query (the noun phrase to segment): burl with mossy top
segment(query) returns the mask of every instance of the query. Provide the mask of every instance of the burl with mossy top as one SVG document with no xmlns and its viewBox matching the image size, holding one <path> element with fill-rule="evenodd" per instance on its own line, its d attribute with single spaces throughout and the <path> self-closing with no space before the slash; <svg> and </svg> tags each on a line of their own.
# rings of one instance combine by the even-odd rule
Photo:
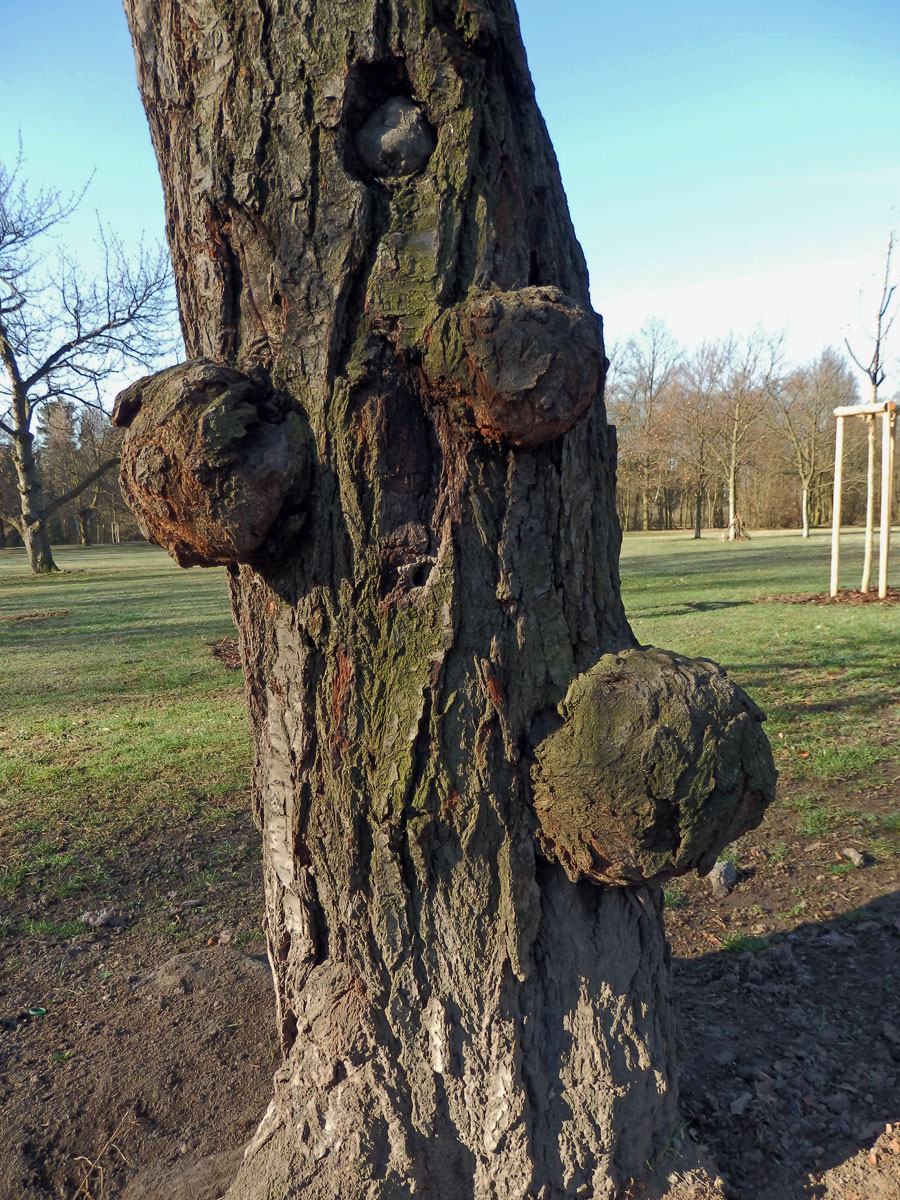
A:
<svg viewBox="0 0 900 1200">
<path fill-rule="evenodd" d="M 267 934 L 284 1056 L 271 1103 L 227 1198 L 518 1200 L 573 1196 L 611 1200 L 648 1175 L 677 1128 L 675 1043 L 659 879 L 709 865 L 724 844 L 759 821 L 776 779 L 758 708 L 712 664 L 635 646 L 619 597 L 614 431 L 605 423 L 603 336 L 509 0 L 193 0 L 126 0 L 142 90 L 163 180 L 188 363 L 137 383 L 118 400 L 116 422 L 127 427 L 123 485 L 147 533 L 184 565 L 226 563 L 240 637 L 255 750 L 252 803 L 263 836 Z"/>
</svg>

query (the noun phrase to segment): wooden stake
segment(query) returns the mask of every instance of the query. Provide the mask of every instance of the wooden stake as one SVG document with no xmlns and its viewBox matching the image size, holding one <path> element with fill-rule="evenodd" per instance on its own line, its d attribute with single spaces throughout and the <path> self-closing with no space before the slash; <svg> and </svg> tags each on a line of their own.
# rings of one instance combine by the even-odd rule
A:
<svg viewBox="0 0 900 1200">
<path fill-rule="evenodd" d="M 871 583 L 874 535 L 875 493 L 876 429 L 876 419 L 874 414 L 867 414 L 865 418 L 867 427 L 867 494 L 863 568 L 860 589 L 863 594 L 868 593 Z"/>
<path fill-rule="evenodd" d="M 830 592 L 831 596 L 837 595 L 839 576 L 841 510 L 843 462 L 844 425 L 845 417 L 841 413 L 836 420 L 835 459 L 833 503 L 832 551 L 831 558 L 831 583 Z"/>
<path fill-rule="evenodd" d="M 890 403 L 885 409 L 882 419 L 882 465 L 879 574 L 878 596 L 882 599 L 886 598 L 888 569 L 893 481 L 896 407 Z"/>
</svg>

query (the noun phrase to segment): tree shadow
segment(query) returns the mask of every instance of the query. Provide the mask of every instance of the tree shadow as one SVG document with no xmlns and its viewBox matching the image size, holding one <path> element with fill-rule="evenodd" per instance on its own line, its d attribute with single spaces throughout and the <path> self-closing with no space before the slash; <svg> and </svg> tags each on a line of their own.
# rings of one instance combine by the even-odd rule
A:
<svg viewBox="0 0 900 1200">
<path fill-rule="evenodd" d="M 754 602 L 749 600 L 731 601 L 686 601 L 681 605 L 648 609 L 638 612 L 634 606 L 629 605 L 628 610 L 631 618 L 638 619 L 685 616 L 694 613 L 700 613 L 746 606 Z"/>
<path fill-rule="evenodd" d="M 816 1194 L 803 1186 L 808 1174 L 840 1164 L 874 1139 L 887 1122 L 900 1118 L 900 892 L 894 892 L 834 920 L 803 924 L 754 953 L 721 952 L 674 962 L 674 991 L 684 1044 L 681 1071 L 682 1110 L 709 1147 L 739 1200 L 796 1200 Z"/>
</svg>

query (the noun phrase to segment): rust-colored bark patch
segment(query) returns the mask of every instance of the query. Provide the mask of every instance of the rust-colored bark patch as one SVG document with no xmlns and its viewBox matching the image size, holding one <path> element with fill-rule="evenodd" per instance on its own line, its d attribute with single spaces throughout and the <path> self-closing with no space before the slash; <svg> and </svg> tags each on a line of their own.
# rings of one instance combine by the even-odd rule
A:
<svg viewBox="0 0 900 1200">
<path fill-rule="evenodd" d="M 346 720 L 348 709 L 348 701 L 353 671 L 352 661 L 344 645 L 340 645 L 337 650 L 334 675 L 332 683 L 332 716 L 336 733 L 333 750 L 346 750 L 349 746 L 346 731 Z"/>
</svg>

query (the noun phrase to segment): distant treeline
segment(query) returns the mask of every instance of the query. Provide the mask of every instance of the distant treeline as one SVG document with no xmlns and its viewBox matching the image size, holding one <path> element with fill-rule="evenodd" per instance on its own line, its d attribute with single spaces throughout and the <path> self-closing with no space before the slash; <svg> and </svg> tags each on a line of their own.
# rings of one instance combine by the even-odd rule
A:
<svg viewBox="0 0 900 1200">
<path fill-rule="evenodd" d="M 844 355 L 829 347 L 811 363 L 789 367 L 782 362 L 779 340 L 758 335 L 706 343 L 691 353 L 681 349 L 660 321 L 649 321 L 636 336 L 611 349 L 607 394 L 609 420 L 616 426 L 618 441 L 618 510 L 624 530 L 728 528 L 738 515 L 746 527 L 807 529 L 831 521 L 835 431 L 834 408 L 861 401 L 853 373 Z M 864 522 L 866 491 L 866 427 L 864 420 L 847 422 L 843 520 L 849 524 Z"/>
</svg>

